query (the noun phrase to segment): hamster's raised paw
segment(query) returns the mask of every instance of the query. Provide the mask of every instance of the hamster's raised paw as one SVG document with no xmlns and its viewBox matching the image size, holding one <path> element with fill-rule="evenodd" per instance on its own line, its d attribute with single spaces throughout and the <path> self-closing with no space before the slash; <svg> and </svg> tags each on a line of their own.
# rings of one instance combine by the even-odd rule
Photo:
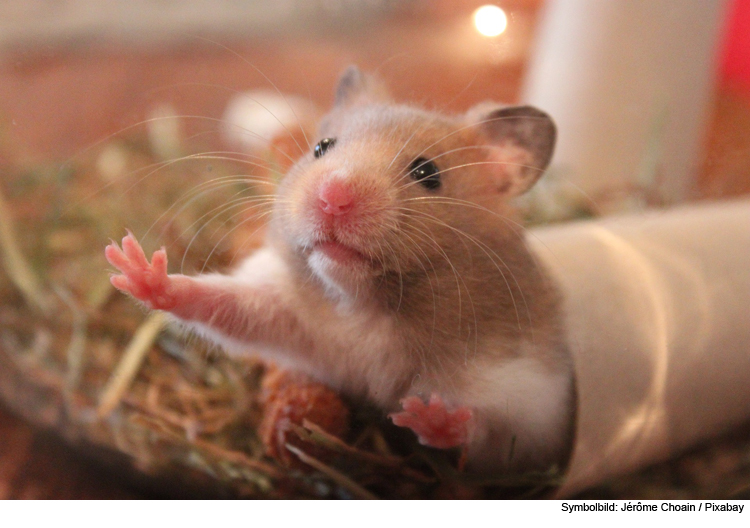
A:
<svg viewBox="0 0 750 528">
<path fill-rule="evenodd" d="M 130 233 L 122 239 L 122 249 L 113 241 L 105 250 L 105 255 L 109 263 L 119 270 L 121 274 L 112 276 L 110 280 L 113 286 L 143 302 L 151 309 L 170 309 L 176 305 L 176 299 L 170 277 L 167 274 L 167 257 L 164 249 L 159 249 L 153 255 L 150 263 L 139 243 L 133 235 Z"/>
</svg>

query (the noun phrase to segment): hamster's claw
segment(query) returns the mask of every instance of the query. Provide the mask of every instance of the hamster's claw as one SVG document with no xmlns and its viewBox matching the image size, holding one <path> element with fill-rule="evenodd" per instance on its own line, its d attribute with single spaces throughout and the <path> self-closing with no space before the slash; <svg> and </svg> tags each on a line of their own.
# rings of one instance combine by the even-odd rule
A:
<svg viewBox="0 0 750 528">
<path fill-rule="evenodd" d="M 167 274 L 167 256 L 163 248 L 155 252 L 150 263 L 137 240 L 130 232 L 122 239 L 122 250 L 114 241 L 105 248 L 105 255 L 109 263 L 119 270 L 123 274 L 111 276 L 111 283 L 118 289 L 125 292 L 142 301 L 151 309 L 170 309 L 176 305 L 170 278 Z"/>
<path fill-rule="evenodd" d="M 433 394 L 426 405 L 418 396 L 411 396 L 401 400 L 403 411 L 388 415 L 396 426 L 411 428 L 418 437 L 419 442 L 424 445 L 441 449 L 446 449 L 465 445 L 469 439 L 471 421 L 473 414 L 469 408 L 462 407 L 449 411 L 438 394 Z"/>
</svg>

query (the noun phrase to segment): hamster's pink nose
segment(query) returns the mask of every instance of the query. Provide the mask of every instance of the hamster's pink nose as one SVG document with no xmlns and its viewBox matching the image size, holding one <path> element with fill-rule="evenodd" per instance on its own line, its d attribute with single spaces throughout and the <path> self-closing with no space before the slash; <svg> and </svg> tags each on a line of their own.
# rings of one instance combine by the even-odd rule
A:
<svg viewBox="0 0 750 528">
<path fill-rule="evenodd" d="M 343 215 L 350 211 L 353 205 L 354 199 L 350 188 L 346 183 L 339 181 L 330 181 L 322 184 L 319 190 L 319 205 L 321 209 L 325 214 L 337 216 Z"/>
</svg>

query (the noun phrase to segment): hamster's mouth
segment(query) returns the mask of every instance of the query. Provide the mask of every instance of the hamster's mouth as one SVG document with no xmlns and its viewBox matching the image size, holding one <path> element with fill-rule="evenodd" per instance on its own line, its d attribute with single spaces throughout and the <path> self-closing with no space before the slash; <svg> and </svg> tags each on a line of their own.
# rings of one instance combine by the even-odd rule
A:
<svg viewBox="0 0 750 528">
<path fill-rule="evenodd" d="M 356 298 L 367 290 L 367 286 L 373 277 L 378 274 L 376 262 L 366 254 L 351 246 L 340 242 L 334 238 L 328 238 L 317 241 L 308 247 L 306 262 L 309 269 L 326 286 L 328 290 L 337 294 Z"/>
<path fill-rule="evenodd" d="M 313 247 L 313 252 L 319 252 L 326 257 L 337 264 L 351 266 L 359 266 L 366 265 L 368 266 L 372 264 L 372 260 L 362 253 L 351 247 L 334 240 L 330 240 L 317 243 Z"/>
</svg>

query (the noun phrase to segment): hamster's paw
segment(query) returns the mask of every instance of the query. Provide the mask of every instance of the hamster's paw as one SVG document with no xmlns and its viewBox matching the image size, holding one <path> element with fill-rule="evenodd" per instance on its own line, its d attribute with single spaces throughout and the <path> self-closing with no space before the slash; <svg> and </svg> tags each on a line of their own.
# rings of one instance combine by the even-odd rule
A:
<svg viewBox="0 0 750 528">
<path fill-rule="evenodd" d="M 149 308 L 166 310 L 176 306 L 175 298 L 170 278 L 167 274 L 167 257 L 164 248 L 155 252 L 150 263 L 140 245 L 131 232 L 122 239 L 122 250 L 114 241 L 105 248 L 105 255 L 110 264 L 117 268 L 123 274 L 111 276 L 111 283 L 118 289 L 129 294 L 145 303 Z"/>
<path fill-rule="evenodd" d="M 464 445 L 468 443 L 472 416 L 472 411 L 466 407 L 462 407 L 449 411 L 438 394 L 433 394 L 426 405 L 418 396 L 411 396 L 401 400 L 403 411 L 388 415 L 396 426 L 411 428 L 417 434 L 419 442 L 424 445 L 441 449 L 446 449 Z"/>
</svg>

